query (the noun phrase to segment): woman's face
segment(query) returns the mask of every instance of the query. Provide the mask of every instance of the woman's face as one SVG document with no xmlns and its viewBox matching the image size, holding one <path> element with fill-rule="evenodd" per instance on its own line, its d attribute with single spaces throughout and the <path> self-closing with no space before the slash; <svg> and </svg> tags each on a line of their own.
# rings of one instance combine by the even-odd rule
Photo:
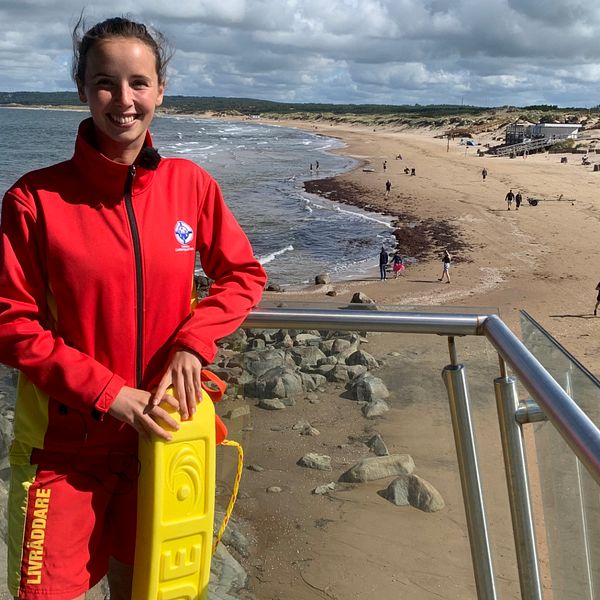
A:
<svg viewBox="0 0 600 600">
<path fill-rule="evenodd" d="M 154 116 L 156 107 L 163 103 L 164 85 L 159 82 L 154 52 L 145 44 L 136 38 L 115 37 L 100 41 L 88 52 L 85 73 L 85 81 L 78 84 L 80 99 L 88 104 L 95 125 L 99 150 L 110 159 L 132 165 L 143 145 L 147 130 Z"/>
</svg>

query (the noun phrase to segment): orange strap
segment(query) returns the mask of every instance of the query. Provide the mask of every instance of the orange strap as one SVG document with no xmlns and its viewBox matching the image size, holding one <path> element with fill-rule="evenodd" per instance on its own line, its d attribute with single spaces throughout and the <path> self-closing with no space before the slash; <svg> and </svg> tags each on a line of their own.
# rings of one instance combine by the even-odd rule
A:
<svg viewBox="0 0 600 600">
<path fill-rule="evenodd" d="M 201 371 L 201 383 L 202 387 L 212 400 L 213 402 L 217 402 L 221 400 L 226 390 L 227 385 L 223 380 L 213 373 L 203 368 Z"/>
<path fill-rule="evenodd" d="M 228 385 L 223 380 L 213 373 L 203 368 L 201 371 L 201 383 L 203 389 L 214 403 L 221 400 Z M 225 425 L 218 415 L 215 415 L 215 422 L 216 444 L 218 445 L 222 443 L 227 436 L 227 429 Z"/>
</svg>

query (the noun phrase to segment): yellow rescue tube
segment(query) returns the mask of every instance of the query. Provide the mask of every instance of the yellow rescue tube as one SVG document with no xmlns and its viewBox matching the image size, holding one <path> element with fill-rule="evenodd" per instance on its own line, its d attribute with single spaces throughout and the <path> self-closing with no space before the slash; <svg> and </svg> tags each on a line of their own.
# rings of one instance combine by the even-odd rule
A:
<svg viewBox="0 0 600 600">
<path fill-rule="evenodd" d="M 173 433 L 173 438 L 169 443 L 154 437 L 150 442 L 140 439 L 139 446 L 140 473 L 138 486 L 137 529 L 132 600 L 202 600 L 206 598 L 210 573 L 214 514 L 216 449 L 215 438 L 215 415 L 213 403 L 205 391 L 192 419 L 182 422 L 177 411 L 165 403 L 162 404 L 180 424 L 180 429 Z"/>
</svg>

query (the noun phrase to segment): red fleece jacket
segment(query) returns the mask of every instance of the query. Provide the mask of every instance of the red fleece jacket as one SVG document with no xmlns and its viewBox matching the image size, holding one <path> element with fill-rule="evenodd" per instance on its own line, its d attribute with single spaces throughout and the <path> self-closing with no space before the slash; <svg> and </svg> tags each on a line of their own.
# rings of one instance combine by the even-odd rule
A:
<svg viewBox="0 0 600 600">
<path fill-rule="evenodd" d="M 0 361 L 21 371 L 15 423 L 15 443 L 63 451 L 113 443 L 136 435 L 133 430 L 109 416 L 99 421 L 93 413 L 105 413 L 124 384 L 148 389 L 161 375 L 173 347 L 189 348 L 210 364 L 216 352 L 215 341 L 234 331 L 260 299 L 266 280 L 265 272 L 254 256 L 248 240 L 224 202 L 217 183 L 194 163 L 181 159 L 162 159 L 155 170 L 119 164 L 108 159 L 92 148 L 93 126 L 90 118 L 80 125 L 73 159 L 24 175 L 5 195 L 2 207 L 0 262 Z M 205 273 L 214 281 L 209 293 L 192 311 L 190 304 L 197 251 Z"/>
</svg>

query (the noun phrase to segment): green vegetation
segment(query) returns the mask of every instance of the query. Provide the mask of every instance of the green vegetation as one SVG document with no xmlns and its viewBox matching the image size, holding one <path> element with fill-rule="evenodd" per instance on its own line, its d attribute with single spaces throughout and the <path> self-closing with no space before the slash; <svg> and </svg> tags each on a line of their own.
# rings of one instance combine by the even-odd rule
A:
<svg viewBox="0 0 600 600">
<path fill-rule="evenodd" d="M 172 114 L 199 113 L 209 113 L 221 116 L 249 116 L 259 115 L 264 118 L 277 119 L 292 119 L 318 122 L 325 121 L 333 123 L 362 125 L 372 127 L 425 127 L 446 129 L 446 133 L 460 131 L 462 136 L 495 131 L 519 119 L 532 122 L 563 123 L 579 122 L 590 128 L 598 127 L 600 122 L 600 107 L 586 108 L 560 108 L 555 105 L 534 105 L 523 107 L 501 107 L 493 108 L 447 104 L 429 105 L 326 104 L 322 103 L 287 103 L 247 98 L 201 97 L 171 95 L 165 97 L 161 111 Z M 76 92 L 0 92 L 0 106 L 81 107 L 81 103 Z"/>
<path fill-rule="evenodd" d="M 243 115 L 249 115 L 269 113 L 294 117 L 301 115 L 317 115 L 325 113 L 332 115 L 354 114 L 359 115 L 411 115 L 425 117 L 470 114 L 482 114 L 491 110 L 480 107 L 456 105 L 394 105 L 348 104 L 300 103 L 286 103 L 246 98 L 202 97 L 182 96 L 166 96 L 162 107 L 170 112 L 214 112 L 237 113 Z M 0 92 L 0 105 L 51 106 L 80 106 L 80 100 L 75 92 Z"/>
</svg>

